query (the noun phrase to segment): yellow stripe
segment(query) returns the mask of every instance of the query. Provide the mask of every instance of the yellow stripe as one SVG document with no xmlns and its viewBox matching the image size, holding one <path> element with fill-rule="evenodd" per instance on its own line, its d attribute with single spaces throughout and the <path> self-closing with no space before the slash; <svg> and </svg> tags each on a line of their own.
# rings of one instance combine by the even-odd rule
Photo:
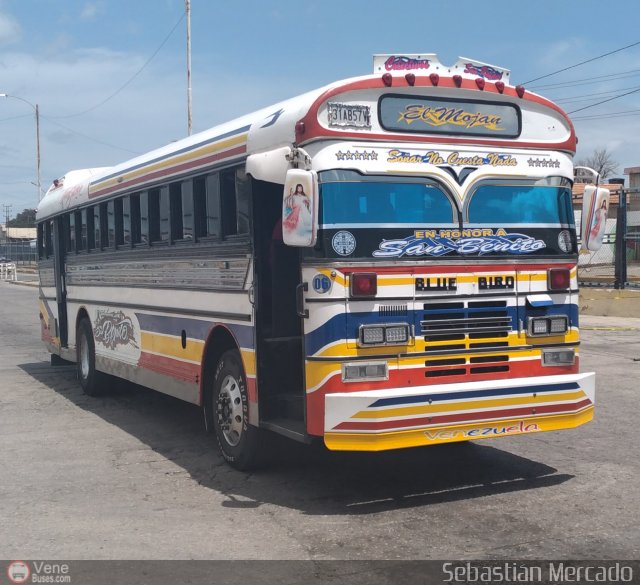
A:
<svg viewBox="0 0 640 585">
<path fill-rule="evenodd" d="M 499 407 L 504 406 L 535 405 L 539 403 L 544 403 L 577 400 L 586 396 L 583 391 L 555 394 L 542 393 L 535 396 L 525 396 L 477 401 L 472 401 L 457 403 L 435 404 L 389 409 L 381 409 L 362 411 L 356 414 L 351 418 L 358 419 L 377 419 L 413 415 L 431 414 L 454 411 L 460 411 Z"/>
<path fill-rule="evenodd" d="M 246 376 L 256 376 L 256 358 L 255 351 L 247 349 L 241 349 L 241 355 L 243 362 Z"/>
<path fill-rule="evenodd" d="M 185 349 L 183 349 L 180 337 L 161 335 L 143 331 L 141 334 L 141 350 L 148 351 L 170 357 L 188 360 L 201 363 L 204 345 L 203 341 L 188 338 Z"/>
<path fill-rule="evenodd" d="M 377 451 L 469 440 L 462 432 L 495 426 L 504 427 L 519 425 L 522 420 L 524 426 L 535 423 L 539 429 L 524 434 L 574 428 L 584 424 L 593 419 L 594 407 L 589 407 L 576 414 L 555 415 L 496 421 L 488 421 L 481 423 L 459 425 L 383 433 L 326 433 L 324 437 L 325 445 L 332 450 L 357 451 Z M 487 436 L 476 436 L 472 440 L 510 436 L 524 433 L 508 433 L 510 434 Z M 450 431 L 453 436 L 432 438 L 437 431 Z M 427 435 L 426 430 L 431 432 L 432 436 Z"/>
<path fill-rule="evenodd" d="M 90 189 L 90 193 L 119 184 L 123 181 L 129 181 L 148 173 L 205 156 L 209 154 L 213 154 L 239 144 L 246 142 L 247 134 L 243 134 L 229 139 L 202 147 L 196 150 L 192 150 L 178 156 L 174 156 L 144 167 L 131 171 L 123 170 L 121 175 L 96 184 L 92 185 Z"/>
</svg>

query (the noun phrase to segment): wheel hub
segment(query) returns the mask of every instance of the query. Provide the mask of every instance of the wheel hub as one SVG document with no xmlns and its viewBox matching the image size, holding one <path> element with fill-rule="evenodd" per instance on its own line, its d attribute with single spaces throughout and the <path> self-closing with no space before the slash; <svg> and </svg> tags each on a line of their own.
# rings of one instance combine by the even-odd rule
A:
<svg viewBox="0 0 640 585">
<path fill-rule="evenodd" d="M 217 400 L 216 405 L 216 412 L 217 422 L 222 434 L 226 441 L 230 446 L 237 446 L 241 439 L 243 427 L 243 410 L 242 397 L 238 380 L 233 375 L 227 375 L 223 380 Z"/>
</svg>

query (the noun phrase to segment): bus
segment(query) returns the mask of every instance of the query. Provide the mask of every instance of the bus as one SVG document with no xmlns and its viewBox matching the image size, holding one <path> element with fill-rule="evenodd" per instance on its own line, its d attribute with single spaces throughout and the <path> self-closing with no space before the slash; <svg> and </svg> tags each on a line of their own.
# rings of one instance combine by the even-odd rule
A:
<svg viewBox="0 0 640 585">
<path fill-rule="evenodd" d="M 594 417 L 595 373 L 579 373 L 577 262 L 579 246 L 571 194 L 576 136 L 568 116 L 554 103 L 509 82 L 509 70 L 464 58 L 447 67 L 434 55 L 374 55 L 373 74 L 339 81 L 183 139 L 113 167 L 73 170 L 53 182 L 37 211 L 41 333 L 53 361 L 75 362 L 81 387 L 91 396 L 104 392 L 112 375 L 198 405 L 227 462 L 242 470 L 259 464 L 266 448 L 265 433 L 275 432 L 303 442 L 321 439 L 329 450 L 375 451 L 500 437 L 579 427 Z M 585 191 L 581 247 L 596 250 L 609 194 L 595 185 Z"/>
</svg>

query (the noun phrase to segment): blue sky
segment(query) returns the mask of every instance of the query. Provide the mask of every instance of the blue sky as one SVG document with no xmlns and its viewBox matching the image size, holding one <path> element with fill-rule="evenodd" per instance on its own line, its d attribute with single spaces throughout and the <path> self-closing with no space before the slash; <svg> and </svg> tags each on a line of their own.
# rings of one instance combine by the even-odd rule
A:
<svg viewBox="0 0 640 585">
<path fill-rule="evenodd" d="M 640 40 L 640 3 L 630 0 L 592 1 L 472 1 L 407 3 L 372 0 L 245 1 L 192 0 L 193 102 L 195 132 L 338 79 L 370 73 L 372 53 L 437 53 L 443 63 L 453 63 L 459 55 L 510 68 L 513 82 L 518 84 Z M 42 186 L 71 169 L 111 165 L 186 135 L 185 20 L 181 22 L 153 60 L 116 96 L 96 108 L 131 78 L 155 52 L 184 12 L 184 0 L 0 0 L 0 92 L 20 97 L 41 106 Z M 528 85 L 570 111 L 640 86 L 640 45 L 631 49 Z M 35 126 L 31 107 L 17 100 L 0 99 L 0 204 L 13 204 L 13 213 L 36 205 L 35 170 Z M 575 114 L 579 143 L 578 156 L 589 154 L 595 147 L 609 147 L 622 168 L 640 165 L 640 114 L 588 120 L 577 117 L 640 109 L 640 92 Z M 574 83 L 563 87 L 547 87 L 563 83 Z M 591 79 L 616 74 L 608 79 Z"/>
</svg>

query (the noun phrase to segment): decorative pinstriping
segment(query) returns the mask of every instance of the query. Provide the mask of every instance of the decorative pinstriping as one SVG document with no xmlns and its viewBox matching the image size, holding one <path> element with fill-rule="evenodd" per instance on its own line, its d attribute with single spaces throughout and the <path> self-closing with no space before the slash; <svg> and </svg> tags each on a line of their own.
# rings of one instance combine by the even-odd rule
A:
<svg viewBox="0 0 640 585">
<path fill-rule="evenodd" d="M 210 167 L 213 163 L 240 157 L 246 153 L 246 143 L 250 125 L 221 134 L 197 144 L 187 146 L 180 150 L 161 155 L 151 160 L 135 165 L 120 168 L 109 175 L 98 179 L 89 185 L 89 199 L 133 188 L 146 183 L 194 171 L 200 168 Z"/>
<path fill-rule="evenodd" d="M 136 313 L 141 333 L 141 351 L 138 366 L 188 383 L 199 384 L 206 341 L 211 330 L 216 326 L 223 326 L 233 335 L 240 349 L 246 375 L 250 402 L 257 402 L 255 352 L 252 326 L 227 322 L 223 323 L 191 318 L 143 313 Z M 184 331 L 184 348 L 182 331 Z"/>
</svg>

